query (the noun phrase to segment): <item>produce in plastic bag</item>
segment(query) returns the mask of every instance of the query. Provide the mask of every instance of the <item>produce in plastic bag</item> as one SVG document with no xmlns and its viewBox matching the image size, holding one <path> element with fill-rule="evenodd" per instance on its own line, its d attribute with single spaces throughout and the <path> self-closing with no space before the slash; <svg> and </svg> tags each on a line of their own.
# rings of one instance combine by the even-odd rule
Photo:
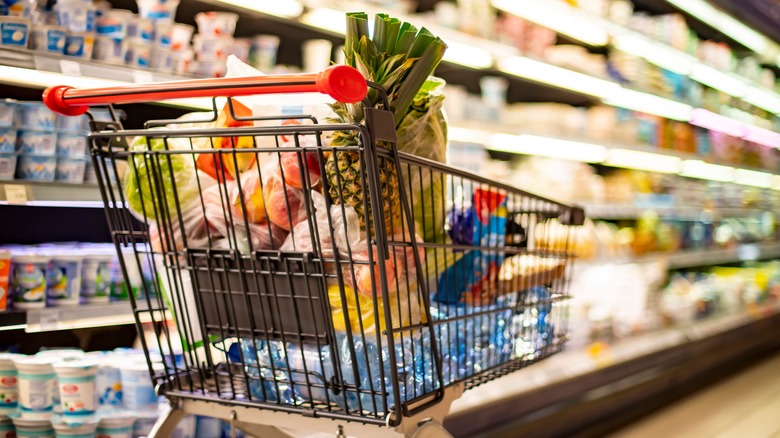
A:
<svg viewBox="0 0 780 438">
<path fill-rule="evenodd" d="M 223 249 L 236 249 L 245 254 L 252 251 L 261 250 L 277 249 L 284 241 L 288 233 L 270 222 L 256 223 L 246 223 L 243 218 L 232 214 L 228 204 L 228 194 L 234 181 L 226 185 L 217 185 L 206 190 L 203 195 L 203 206 L 208 224 L 213 231 L 212 236 L 212 247 Z"/>
<path fill-rule="evenodd" d="M 321 174 L 318 153 L 314 151 L 309 151 L 305 152 L 281 152 L 279 158 L 281 172 L 285 182 L 288 186 L 299 189 L 304 188 L 304 183 L 308 182 L 307 187 L 315 187 L 320 182 Z M 291 141 L 283 143 L 282 147 L 312 147 L 316 146 L 316 138 L 310 135 L 298 136 L 298 145 Z M 307 180 L 303 179 L 308 172 Z"/>
<path fill-rule="evenodd" d="M 285 185 L 280 175 L 276 174 L 272 174 L 264 184 L 263 190 L 268 220 L 272 223 L 287 231 L 291 230 L 294 225 L 306 219 L 307 215 L 303 191 Z"/>
<path fill-rule="evenodd" d="M 235 153 L 234 149 L 255 148 L 254 136 L 234 136 L 232 137 L 211 137 L 208 142 L 203 141 L 198 143 L 199 147 L 203 148 L 226 149 L 216 153 L 199 153 L 196 167 L 221 182 L 235 179 L 238 175 L 251 167 L 255 162 L 256 154 L 251 152 Z M 240 118 L 252 116 L 252 111 L 236 100 L 232 100 L 233 115 L 227 102 L 222 109 L 212 127 L 216 130 L 230 128 L 253 126 L 253 121 L 237 120 L 232 115 Z"/>
<path fill-rule="evenodd" d="M 169 220 L 154 222 L 150 223 L 149 232 L 149 238 L 153 252 L 181 251 L 185 248 L 207 248 L 209 245 L 209 231 L 208 224 L 202 208 L 199 202 L 190 202 L 181 212 L 181 217 L 175 217 Z M 184 228 L 184 233 L 182 233 L 182 224 Z"/>
<path fill-rule="evenodd" d="M 240 191 L 238 184 L 233 183 L 229 185 L 229 197 L 231 208 L 233 215 L 243 219 L 245 211 L 246 215 L 246 220 L 252 223 L 261 223 L 266 221 L 267 217 L 262 185 L 259 173 L 250 171 L 242 174 L 240 180 Z"/>
</svg>

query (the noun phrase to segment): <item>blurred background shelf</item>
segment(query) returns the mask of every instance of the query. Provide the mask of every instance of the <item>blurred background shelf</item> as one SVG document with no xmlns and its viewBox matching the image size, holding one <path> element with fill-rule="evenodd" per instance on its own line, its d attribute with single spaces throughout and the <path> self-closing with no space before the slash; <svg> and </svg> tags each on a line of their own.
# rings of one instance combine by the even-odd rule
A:
<svg viewBox="0 0 780 438">
<path fill-rule="evenodd" d="M 113 326 L 120 325 L 135 324 L 135 319 L 129 302 L 116 302 L 118 303 L 85 305 L 69 307 L 62 307 L 28 310 L 17 310 L 0 313 L 0 330 L 13 330 L 24 329 L 26 333 L 31 333 Z M 141 313 L 141 322 L 147 322 L 152 320 L 147 313 Z M 155 320 L 161 320 L 157 316 Z"/>
<path fill-rule="evenodd" d="M 729 218 L 748 218 L 770 212 L 770 209 L 748 208 L 719 208 L 672 206 L 668 207 L 662 206 L 640 206 L 629 204 L 582 204 L 587 216 L 594 219 L 615 220 L 630 220 L 637 219 L 646 213 L 651 212 L 662 218 L 682 220 L 700 220 L 708 215 L 712 217 Z"/>
<path fill-rule="evenodd" d="M 19 205 L 49 207 L 57 207 L 61 206 L 74 207 L 103 208 L 103 203 L 100 191 L 97 184 L 85 183 L 65 183 L 53 182 L 49 183 L 15 180 L 11 181 L 0 181 L 0 205 Z"/>
</svg>

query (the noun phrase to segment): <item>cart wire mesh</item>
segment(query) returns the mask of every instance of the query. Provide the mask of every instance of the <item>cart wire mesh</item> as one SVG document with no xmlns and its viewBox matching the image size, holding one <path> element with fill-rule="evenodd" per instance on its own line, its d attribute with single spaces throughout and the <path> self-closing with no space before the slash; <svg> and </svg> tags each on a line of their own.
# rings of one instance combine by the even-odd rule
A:
<svg viewBox="0 0 780 438">
<path fill-rule="evenodd" d="M 123 273 L 137 291 L 131 298 L 141 334 L 141 320 L 153 320 L 154 334 L 141 337 L 155 383 L 165 395 L 259 407 L 314 416 L 395 425 L 404 417 L 438 402 L 447 386 L 463 383 L 467 389 L 535 363 L 561 350 L 567 338 L 567 297 L 573 245 L 571 227 L 583 224 L 582 211 L 443 164 L 398 152 L 381 111 L 374 111 L 367 126 L 323 123 L 311 114 L 240 118 L 230 98 L 224 110 L 243 126 L 214 129 L 217 104 L 212 118 L 149 122 L 144 130 L 124 130 L 119 122 L 92 119 L 91 152 Z M 334 137 L 354 138 L 354 145 L 333 146 Z"/>
</svg>

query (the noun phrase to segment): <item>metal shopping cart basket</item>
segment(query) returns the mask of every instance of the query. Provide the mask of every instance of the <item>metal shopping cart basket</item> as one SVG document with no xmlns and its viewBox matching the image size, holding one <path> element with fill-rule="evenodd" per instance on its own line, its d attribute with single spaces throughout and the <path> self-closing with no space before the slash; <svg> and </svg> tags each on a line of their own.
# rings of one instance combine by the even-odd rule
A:
<svg viewBox="0 0 780 438">
<path fill-rule="evenodd" d="M 328 430 L 355 436 L 408 435 L 447 436 L 440 424 L 452 403 L 466 389 L 505 375 L 560 351 L 566 339 L 567 278 L 571 270 L 572 227 L 583 224 L 582 211 L 443 164 L 398 152 L 392 114 L 380 108 L 354 107 L 364 112 L 365 125 L 336 124 L 306 114 L 255 117 L 235 96 L 276 93 L 322 92 L 342 102 L 361 103 L 369 89 L 384 93 L 350 67 L 338 66 L 317 74 L 212 79 L 82 90 L 63 86 L 47 89 L 43 98 L 51 109 L 67 115 L 81 115 L 91 107 L 127 103 L 190 97 L 214 97 L 214 114 L 174 121 L 150 121 L 142 130 L 125 130 L 115 117 L 103 122 L 90 110 L 92 159 L 125 280 L 134 291 L 130 296 L 140 334 L 142 321 L 153 321 L 154 336 L 141 336 L 149 368 L 159 394 L 167 397 L 173 409 L 155 426 L 155 436 L 167 436 L 184 413 L 223 418 L 253 436 L 288 436 L 304 430 Z M 217 96 L 230 97 L 218 111 Z"/>
</svg>

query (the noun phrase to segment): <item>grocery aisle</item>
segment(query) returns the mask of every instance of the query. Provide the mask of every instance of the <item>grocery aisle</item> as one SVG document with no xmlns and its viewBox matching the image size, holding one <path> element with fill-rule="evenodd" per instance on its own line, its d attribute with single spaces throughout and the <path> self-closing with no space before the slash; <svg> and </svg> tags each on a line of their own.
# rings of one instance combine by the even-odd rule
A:
<svg viewBox="0 0 780 438">
<path fill-rule="evenodd" d="M 668 407 L 612 435 L 613 438 L 674 437 L 711 437 L 724 438 L 739 437 L 762 438 L 780 438 L 780 358 L 780 353 L 755 366 L 718 384 Z"/>
</svg>

